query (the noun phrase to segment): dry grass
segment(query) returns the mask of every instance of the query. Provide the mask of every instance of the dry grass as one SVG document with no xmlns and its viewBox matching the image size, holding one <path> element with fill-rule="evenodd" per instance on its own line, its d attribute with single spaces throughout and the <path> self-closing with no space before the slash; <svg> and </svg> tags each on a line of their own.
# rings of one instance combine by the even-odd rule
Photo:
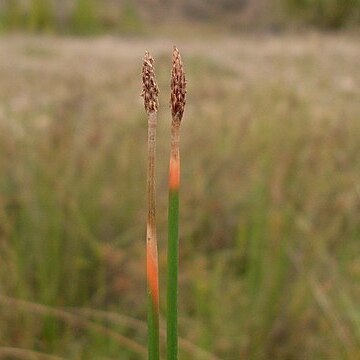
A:
<svg viewBox="0 0 360 360">
<path fill-rule="evenodd" d="M 181 214 L 180 336 L 224 360 L 243 359 L 358 359 L 360 342 L 360 315 L 356 307 L 360 294 L 358 261 L 360 226 L 360 164 L 358 160 L 360 131 L 360 78 L 358 37 L 309 34 L 304 36 L 265 36 L 216 37 L 204 42 L 195 38 L 176 41 L 186 62 L 189 85 L 186 111 L 182 127 L 183 164 L 182 177 L 183 190 Z M 168 71 L 171 61 L 168 55 L 173 43 L 170 39 L 117 39 L 108 37 L 89 40 L 53 38 L 1 37 L 0 42 L 0 260 L 0 293 L 53 307 L 91 307 L 120 313 L 144 320 L 146 311 L 143 238 L 146 213 L 142 188 L 146 181 L 146 127 L 140 90 L 139 70 L 144 49 L 150 49 L 157 62 L 160 103 L 168 103 Z M 74 327 L 64 326 L 59 320 L 18 312 L 9 304 L 1 307 L 0 346 L 32 350 L 69 359 L 139 359 L 132 352 L 109 338 Z M 169 125 L 167 107 L 159 110 L 158 145 L 158 213 L 167 214 L 167 166 Z M 145 333 L 125 324 L 108 325 L 111 330 L 145 346 Z M 166 223 L 159 216 L 160 270 L 164 274 Z M 182 348 L 180 359 L 201 359 Z M 161 311 L 166 300 L 161 297 Z"/>
</svg>

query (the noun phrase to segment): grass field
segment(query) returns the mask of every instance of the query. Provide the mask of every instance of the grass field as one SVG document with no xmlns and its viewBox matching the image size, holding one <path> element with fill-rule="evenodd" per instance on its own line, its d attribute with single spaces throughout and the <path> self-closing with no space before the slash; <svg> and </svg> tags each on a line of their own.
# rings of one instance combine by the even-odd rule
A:
<svg viewBox="0 0 360 360">
<path fill-rule="evenodd" d="M 182 125 L 182 168 L 180 256 L 180 359 L 260 360 L 264 359 L 299 360 L 360 359 L 360 242 L 360 51 L 358 35 L 271 35 L 213 36 L 205 42 L 195 36 L 178 40 L 188 78 L 188 101 Z M 165 286 L 167 189 L 170 119 L 168 104 L 172 41 L 168 38 L 112 38 L 79 39 L 15 36 L 0 37 L 0 359 L 145 359 L 146 339 L 145 245 L 147 124 L 141 97 L 141 67 L 144 51 L 149 50 L 155 58 L 160 94 L 158 141 L 158 226 L 161 287 Z M 166 296 L 161 294 L 161 311 L 164 316 Z M 47 353 L 57 357 L 41 357 L 38 353 Z"/>
</svg>

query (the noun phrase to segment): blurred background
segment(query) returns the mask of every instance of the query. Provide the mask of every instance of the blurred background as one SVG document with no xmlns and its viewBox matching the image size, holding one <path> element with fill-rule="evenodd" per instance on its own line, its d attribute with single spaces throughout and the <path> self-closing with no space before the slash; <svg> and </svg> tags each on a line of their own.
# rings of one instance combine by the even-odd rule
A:
<svg viewBox="0 0 360 360">
<path fill-rule="evenodd" d="M 168 104 L 172 45 L 176 43 L 182 54 L 188 81 L 188 100 L 181 130 L 182 164 L 180 245 L 180 360 L 299 360 L 360 359 L 360 45 L 360 0 L 351 0 L 37 0 L 0 0 L 0 359 L 63 359 L 73 360 L 146 359 L 146 315 L 145 250 L 147 122 L 140 93 L 142 57 L 147 49 L 156 59 L 156 73 L 160 89 L 157 180 L 158 227 L 161 280 L 161 314 L 165 317 L 167 210 L 167 183 L 170 123 Z"/>
</svg>

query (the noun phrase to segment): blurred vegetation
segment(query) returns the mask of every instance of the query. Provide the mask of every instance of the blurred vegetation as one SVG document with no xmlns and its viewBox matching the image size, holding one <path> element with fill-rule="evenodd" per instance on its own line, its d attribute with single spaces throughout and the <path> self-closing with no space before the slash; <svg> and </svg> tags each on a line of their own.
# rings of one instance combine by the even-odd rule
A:
<svg viewBox="0 0 360 360">
<path fill-rule="evenodd" d="M 332 29 L 337 29 L 345 26 L 354 25 L 360 25 L 360 0 L 284 0 L 283 3 L 285 14 L 289 14 L 293 20 L 318 27 Z"/>
<path fill-rule="evenodd" d="M 207 42 L 188 40 L 182 45 L 189 86 L 188 102 L 182 128 L 182 175 L 180 281 L 180 335 L 191 343 L 181 347 L 181 360 L 213 359 L 196 350 L 194 343 L 221 359 L 276 360 L 335 359 L 358 360 L 360 344 L 359 282 L 360 192 L 360 153 L 359 50 L 357 39 L 324 36 L 304 39 L 291 38 L 221 39 Z M 170 58 L 166 44 L 100 40 L 5 39 L 1 41 L 0 87 L 0 348 L 8 346 L 55 354 L 74 360 L 137 359 L 146 358 L 131 350 L 125 339 L 114 336 L 114 332 L 145 347 L 147 326 L 135 319 L 146 319 L 144 259 L 146 204 L 146 122 L 142 102 L 139 96 L 141 56 L 144 47 L 156 48 L 158 82 L 161 90 L 158 138 L 158 210 L 161 281 L 164 289 L 169 129 L 167 102 Z M 86 312 L 86 308 L 101 309 L 106 313 Z M 163 292 L 161 299 L 162 314 L 165 298 Z"/>
<path fill-rule="evenodd" d="M 0 16 L 1 24 L 0 28 L 4 31 L 14 31 L 19 30 L 37 32 L 54 32 L 68 34 L 76 34 L 89 35 L 107 31 L 112 31 L 126 33 L 136 33 L 142 31 L 142 23 L 137 8 L 130 2 L 122 2 L 116 5 L 108 1 L 108 4 L 94 0 L 75 0 L 69 6 L 69 2 L 57 3 L 52 0 L 32 0 L 28 3 L 25 3 L 20 0 L 9 0 L 0 6 Z"/>
<path fill-rule="evenodd" d="M 52 3 L 47 0 L 32 0 L 30 6 L 28 19 L 29 23 L 28 26 L 30 30 L 37 31 L 49 31 L 54 25 L 54 12 L 52 8 Z"/>
<path fill-rule="evenodd" d="M 99 20 L 98 5 L 97 0 L 77 0 L 74 11 L 72 15 L 71 22 L 71 27 L 74 32 L 80 34 L 91 34 L 99 31 L 99 27 L 100 25 Z"/>
<path fill-rule="evenodd" d="M 154 24 L 177 22 L 182 19 L 191 22 L 214 24 L 234 28 L 245 28 L 274 27 L 310 26 L 328 29 L 334 29 L 360 25 L 360 0 L 227 0 L 215 1 L 201 0 L 195 1 L 175 0 L 165 3 L 160 0 L 155 0 L 150 3 L 143 0 L 128 1 L 112 0 L 99 1 L 95 0 L 77 0 L 56 2 L 55 0 L 30 0 L 26 2 L 19 0 L 7 0 L 0 5 L 1 29 L 9 31 L 19 30 L 82 34 L 89 35 L 101 32 L 118 32 L 133 33 L 142 32 L 145 24 L 154 28 Z"/>
</svg>

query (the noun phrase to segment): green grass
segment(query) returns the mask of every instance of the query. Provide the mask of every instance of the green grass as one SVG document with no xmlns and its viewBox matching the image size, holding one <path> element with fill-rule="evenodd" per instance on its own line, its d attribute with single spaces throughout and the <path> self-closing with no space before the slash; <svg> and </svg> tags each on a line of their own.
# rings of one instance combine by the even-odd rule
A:
<svg viewBox="0 0 360 360">
<path fill-rule="evenodd" d="M 358 257 L 360 229 L 359 98 L 358 37 L 313 35 L 308 37 L 251 37 L 212 39 L 206 45 L 195 38 L 179 44 L 185 57 L 188 82 L 188 101 L 182 125 L 182 172 L 179 295 L 179 335 L 221 359 L 355 359 L 359 357 L 360 335 L 360 315 L 356 305 L 360 294 Z M 146 295 L 144 260 L 146 157 L 146 128 L 140 91 L 139 69 L 144 48 L 154 49 L 162 104 L 168 103 L 169 46 L 167 42 L 146 40 L 124 41 L 36 38 L 22 37 L 1 38 L 0 92 L 0 294 L 43 304 L 51 309 L 96 308 L 146 321 Z M 49 314 L 41 316 L 28 306 L 18 307 L 0 298 L 0 347 L 10 346 L 59 355 L 68 359 L 138 359 L 142 357 L 119 341 L 90 327 L 80 327 Z M 158 225 L 160 274 L 166 271 L 166 226 L 169 132 L 168 109 L 163 105 L 159 114 L 158 141 Z M 137 323 L 108 321 L 91 315 L 92 323 L 100 324 L 146 347 L 146 329 Z M 180 340 L 179 359 L 210 359 L 183 346 Z M 165 314 L 166 299 L 161 297 L 161 313 Z M 211 76 L 216 73 L 216 87 Z M 162 289 L 166 278 L 161 275 Z"/>
</svg>

